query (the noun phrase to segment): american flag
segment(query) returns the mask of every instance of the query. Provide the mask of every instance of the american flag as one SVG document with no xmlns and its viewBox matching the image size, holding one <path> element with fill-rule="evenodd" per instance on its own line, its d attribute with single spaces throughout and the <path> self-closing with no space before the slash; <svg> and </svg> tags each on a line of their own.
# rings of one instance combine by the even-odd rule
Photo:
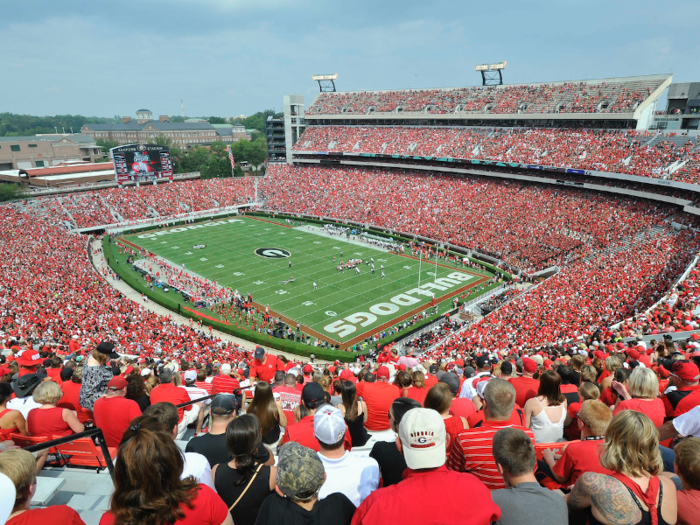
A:
<svg viewBox="0 0 700 525">
<path fill-rule="evenodd" d="M 236 168 L 235 167 L 235 163 L 231 148 L 231 146 L 229 146 L 228 149 L 228 157 L 230 161 L 232 169 Z"/>
</svg>

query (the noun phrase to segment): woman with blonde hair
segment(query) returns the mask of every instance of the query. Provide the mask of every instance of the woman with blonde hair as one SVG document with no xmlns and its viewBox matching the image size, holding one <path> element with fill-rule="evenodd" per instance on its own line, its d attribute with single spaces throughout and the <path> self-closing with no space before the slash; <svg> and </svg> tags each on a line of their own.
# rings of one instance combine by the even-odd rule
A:
<svg viewBox="0 0 700 525">
<path fill-rule="evenodd" d="M 63 396 L 61 388 L 54 381 L 44 381 L 34 390 L 33 397 L 35 402 L 42 405 L 30 411 L 27 418 L 27 430 L 31 436 L 63 437 L 84 431 L 84 426 L 78 419 L 76 415 L 72 410 L 56 406 Z"/>
<path fill-rule="evenodd" d="M 598 400 L 600 397 L 600 390 L 597 384 L 585 381 L 580 384 L 579 391 L 579 401 L 571 404 L 568 406 L 566 418 L 564 424 L 565 430 L 565 434 L 568 439 L 573 441 L 581 438 L 581 430 L 578 425 L 578 414 L 584 401 L 589 400 Z"/>
<path fill-rule="evenodd" d="M 423 404 L 428 391 L 425 381 L 425 374 L 419 370 L 415 370 L 411 375 L 411 384 L 412 385 L 402 390 L 402 397 L 407 397 L 415 400 L 422 404 Z"/>
<path fill-rule="evenodd" d="M 627 389 L 623 384 L 616 382 L 612 382 L 612 387 L 618 394 L 619 398 L 613 410 L 613 414 L 616 415 L 625 410 L 635 410 L 648 416 L 657 428 L 663 425 L 666 414 L 665 407 L 660 397 L 658 397 L 659 389 L 658 379 L 653 371 L 648 368 L 636 367 L 627 380 Z"/>
<path fill-rule="evenodd" d="M 658 475 L 663 469 L 662 459 L 659 450 L 658 433 L 651 420 L 645 415 L 633 410 L 626 410 L 613 418 L 606 432 L 604 446 L 600 458 L 601 466 L 612 471 L 612 476 L 587 471 L 578 479 L 567 499 L 570 512 L 587 512 L 590 525 L 634 524 L 671 525 L 677 522 L 677 505 L 675 484 L 669 479 Z"/>
</svg>

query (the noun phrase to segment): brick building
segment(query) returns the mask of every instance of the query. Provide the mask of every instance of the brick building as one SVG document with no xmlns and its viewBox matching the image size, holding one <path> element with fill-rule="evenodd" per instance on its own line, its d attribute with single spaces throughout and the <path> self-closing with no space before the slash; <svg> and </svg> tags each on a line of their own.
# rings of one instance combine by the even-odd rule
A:
<svg viewBox="0 0 700 525">
<path fill-rule="evenodd" d="M 89 136 L 77 134 L 51 134 L 45 135 L 14 137 L 0 137 L 0 171 L 48 167 L 69 162 L 92 162 L 103 156 L 102 148 L 96 144 L 95 138 Z"/>
</svg>

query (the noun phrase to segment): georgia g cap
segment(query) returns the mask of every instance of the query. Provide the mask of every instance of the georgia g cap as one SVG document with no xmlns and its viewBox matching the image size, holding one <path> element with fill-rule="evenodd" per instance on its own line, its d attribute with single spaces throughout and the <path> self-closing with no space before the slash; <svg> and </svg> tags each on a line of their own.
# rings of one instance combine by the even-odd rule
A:
<svg viewBox="0 0 700 525">
<path fill-rule="evenodd" d="M 446 430 L 444 421 L 436 410 L 421 408 L 415 408 L 407 412 L 403 417 L 399 426 L 399 436 L 402 445 L 404 458 L 408 467 L 414 470 L 440 467 L 446 463 Z"/>
</svg>

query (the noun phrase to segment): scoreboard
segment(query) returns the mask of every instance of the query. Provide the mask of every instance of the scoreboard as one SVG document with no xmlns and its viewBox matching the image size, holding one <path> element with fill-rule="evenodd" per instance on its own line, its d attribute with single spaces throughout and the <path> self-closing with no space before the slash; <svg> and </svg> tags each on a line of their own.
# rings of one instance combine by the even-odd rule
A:
<svg viewBox="0 0 700 525">
<path fill-rule="evenodd" d="M 115 147 L 110 150 L 116 175 L 116 182 L 120 184 L 131 181 L 138 182 L 151 181 L 161 179 L 173 179 L 173 169 L 168 146 L 136 144 Z"/>
</svg>

